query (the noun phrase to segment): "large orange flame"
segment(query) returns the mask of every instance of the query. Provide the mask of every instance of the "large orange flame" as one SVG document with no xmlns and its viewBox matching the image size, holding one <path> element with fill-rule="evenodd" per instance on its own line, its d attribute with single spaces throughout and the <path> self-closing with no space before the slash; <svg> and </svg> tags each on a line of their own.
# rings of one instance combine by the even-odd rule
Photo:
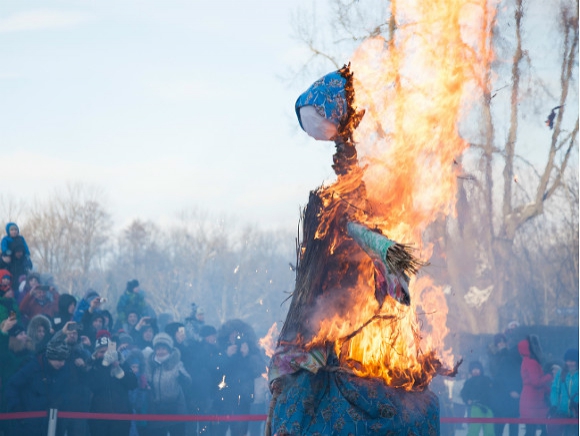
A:
<svg viewBox="0 0 580 436">
<path fill-rule="evenodd" d="M 357 108 L 367 112 L 354 133 L 361 167 L 338 177 L 338 181 L 320 191 L 326 216 L 321 217 L 317 237 L 326 236 L 339 200 L 364 182 L 367 200 L 372 209 L 354 213 L 354 218 L 372 228 L 378 228 L 391 239 L 416 246 L 422 259 L 430 259 L 432 247 L 422 241 L 422 234 L 434 221 L 454 213 L 457 174 L 452 163 L 469 147 L 459 132 L 459 122 L 469 109 L 472 99 L 480 97 L 492 55 L 489 48 L 493 11 L 486 0 L 391 1 L 391 11 L 396 21 L 396 30 L 391 42 L 379 37 L 368 39 L 356 51 L 351 59 Z M 321 346 L 332 341 L 342 365 L 348 366 L 359 376 L 383 378 L 388 385 L 412 389 L 426 386 L 434 372 L 433 356 L 449 367 L 452 363 L 451 350 L 445 348 L 447 306 L 442 289 L 434 285 L 425 271 L 411 281 L 411 307 L 404 306 L 387 297 L 381 308 L 373 297 L 374 287 L 373 265 L 369 258 L 360 261 L 358 281 L 351 291 L 352 299 L 348 313 L 321 316 L 317 333 L 307 346 Z M 419 313 L 422 321 L 421 329 L 418 324 Z"/>
</svg>

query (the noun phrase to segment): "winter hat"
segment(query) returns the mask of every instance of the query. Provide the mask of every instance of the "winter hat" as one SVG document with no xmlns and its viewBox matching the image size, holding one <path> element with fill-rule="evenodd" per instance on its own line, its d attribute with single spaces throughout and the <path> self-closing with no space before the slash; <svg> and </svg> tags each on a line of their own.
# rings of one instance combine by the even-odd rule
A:
<svg viewBox="0 0 580 436">
<path fill-rule="evenodd" d="M 15 337 L 19 335 L 21 332 L 25 332 L 25 331 L 24 327 L 20 324 L 15 324 L 8 332 L 9 336 Z"/>
<path fill-rule="evenodd" d="M 5 277 L 10 279 L 10 281 L 12 281 L 12 277 L 11 273 L 8 270 L 4 269 L 0 269 L 0 279 L 6 278 Z"/>
<path fill-rule="evenodd" d="M 102 347 L 108 347 L 110 340 L 110 334 L 108 331 L 104 330 L 99 330 L 96 335 L 95 347 L 95 351 Z"/>
<path fill-rule="evenodd" d="M 87 301 L 93 301 L 91 300 L 99 296 L 98 292 L 93 289 L 89 288 L 86 292 L 84 296 L 84 299 Z"/>
<path fill-rule="evenodd" d="M 200 332 L 199 334 L 201 338 L 205 338 L 212 335 L 216 335 L 217 334 L 217 330 L 212 326 L 208 325 L 204 325 L 200 330 Z"/>
<path fill-rule="evenodd" d="M 474 369 L 479 369 L 481 375 L 483 375 L 483 371 L 484 372 L 482 364 L 478 361 L 471 361 L 469 365 L 469 370 L 470 374 Z"/>
<path fill-rule="evenodd" d="M 158 333 L 153 339 L 153 345 L 155 349 L 158 345 L 166 346 L 169 350 L 173 349 L 173 341 L 171 337 L 166 333 Z"/>
<path fill-rule="evenodd" d="M 203 307 L 197 307 L 196 311 L 196 315 L 201 315 L 205 314 L 205 311 Z"/>
<path fill-rule="evenodd" d="M 144 357 L 141 351 L 137 349 L 135 349 L 130 352 L 125 361 L 129 366 L 135 364 L 139 364 L 137 365 L 142 366 L 144 363 Z"/>
<path fill-rule="evenodd" d="M 69 357 L 70 351 L 69 347 L 62 341 L 50 341 L 47 345 L 45 354 L 48 360 L 54 360 L 61 361 L 65 360 Z"/>
<path fill-rule="evenodd" d="M 564 361 L 573 361 L 577 363 L 579 362 L 579 350 L 577 349 L 570 348 L 565 352 L 564 357 Z"/>
<path fill-rule="evenodd" d="M 120 332 L 118 336 L 117 343 L 120 345 L 125 344 L 132 345 L 134 342 L 133 338 L 128 334 L 124 332 Z"/>
<path fill-rule="evenodd" d="M 140 285 L 138 280 L 135 279 L 128 282 L 126 287 L 127 291 L 131 292 Z"/>
<path fill-rule="evenodd" d="M 184 327 L 184 324 L 183 324 L 179 322 L 173 322 L 168 324 L 167 324 L 165 328 L 165 333 L 166 333 L 173 339 L 179 328 Z"/>
<path fill-rule="evenodd" d="M 77 301 L 75 297 L 71 294 L 63 293 L 64 294 L 60 294 L 58 303 L 59 311 L 59 312 L 63 314 L 67 314 L 69 306 L 74 303 L 76 305 Z"/>
</svg>

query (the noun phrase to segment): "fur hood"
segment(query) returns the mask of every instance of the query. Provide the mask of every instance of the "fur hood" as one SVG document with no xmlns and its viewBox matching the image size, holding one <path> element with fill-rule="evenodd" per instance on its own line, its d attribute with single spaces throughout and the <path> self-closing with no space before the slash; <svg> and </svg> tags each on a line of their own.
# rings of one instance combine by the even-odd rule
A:
<svg viewBox="0 0 580 436">
<path fill-rule="evenodd" d="M 50 336 L 51 322 L 47 316 L 39 314 L 33 317 L 30 321 L 27 330 L 27 335 L 31 338 L 35 336 L 34 333 L 39 326 L 43 326 L 46 332 L 46 336 Z"/>
</svg>

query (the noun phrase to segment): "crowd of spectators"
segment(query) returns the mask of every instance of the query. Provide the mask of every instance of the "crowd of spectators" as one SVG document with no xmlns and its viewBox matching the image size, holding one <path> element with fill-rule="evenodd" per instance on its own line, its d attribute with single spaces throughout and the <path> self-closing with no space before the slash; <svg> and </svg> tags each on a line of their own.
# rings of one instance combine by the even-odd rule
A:
<svg viewBox="0 0 580 436">
<path fill-rule="evenodd" d="M 96 291 L 89 288 L 79 300 L 73 295 L 58 292 L 55 284 L 33 271 L 28 246 L 15 223 L 8 223 L 1 245 L 0 293 L 0 413 L 42 411 L 54 408 L 60 411 L 135 414 L 135 420 L 71 419 L 58 419 L 57 434 L 72 436 L 150 436 L 163 435 L 180 436 L 202 434 L 224 436 L 228 430 L 232 436 L 241 436 L 251 433 L 247 422 L 214 422 L 196 423 L 153 421 L 137 418 L 143 414 L 164 414 L 233 415 L 254 413 L 255 398 L 264 392 L 255 392 L 267 364 L 258 347 L 256 335 L 250 325 L 238 319 L 228 321 L 217 328 L 205 323 L 204 309 L 192 303 L 191 315 L 182 321 L 172 321 L 161 326 L 155 311 L 148 303 L 138 281 L 130 280 L 115 307 L 115 317 L 107 308 L 112 306 Z M 47 419 L 0 419 L 0 435 L 47 435 Z M 264 407 L 259 413 L 266 413 L 266 400 L 262 399 Z"/>
<path fill-rule="evenodd" d="M 561 359 L 548 361 L 544 356 L 538 335 L 531 334 L 520 340 L 515 340 L 516 323 L 510 323 L 505 332 L 496 334 L 488 349 L 489 365 L 489 376 L 485 373 L 483 364 L 479 359 L 469 362 L 466 378 L 459 377 L 454 383 L 458 388 L 453 395 L 448 395 L 448 388 L 441 383 L 435 384 L 436 391 L 441 399 L 442 416 L 463 416 L 471 418 L 523 419 L 540 420 L 578 418 L 579 376 L 578 370 L 579 352 L 577 348 L 569 348 Z M 502 436 L 507 427 L 508 436 L 516 436 L 520 434 L 520 425 L 516 423 L 498 423 L 471 423 L 467 425 L 467 436 L 475 436 L 481 433 L 485 436 Z M 525 423 L 525 436 L 535 436 L 539 430 L 542 436 L 561 436 L 578 435 L 578 425 L 543 424 Z M 441 435 L 454 435 L 456 427 L 452 425 L 443 425 Z"/>
</svg>

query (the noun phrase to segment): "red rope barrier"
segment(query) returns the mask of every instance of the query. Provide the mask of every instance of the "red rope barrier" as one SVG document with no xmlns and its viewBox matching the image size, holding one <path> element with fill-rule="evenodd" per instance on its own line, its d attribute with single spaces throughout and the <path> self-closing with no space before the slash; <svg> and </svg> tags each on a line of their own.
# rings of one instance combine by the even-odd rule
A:
<svg viewBox="0 0 580 436">
<path fill-rule="evenodd" d="M 57 417 L 64 419 L 89 419 L 143 421 L 193 422 L 225 422 L 248 421 L 266 421 L 267 415 L 185 415 L 121 414 L 97 413 L 59 411 Z M 439 421 L 443 424 L 464 423 L 501 424 L 539 424 L 562 425 L 579 425 L 578 417 L 574 419 L 558 418 L 554 419 L 540 418 L 476 418 L 454 417 L 441 417 Z M 48 415 L 46 411 L 33 411 L 31 412 L 20 412 L 0 414 L 0 420 L 9 420 L 39 418 L 44 418 Z"/>
<path fill-rule="evenodd" d="M 472 423 L 503 424 L 541 424 L 564 425 L 579 425 L 579 418 L 572 419 L 562 418 L 547 419 L 549 418 L 503 418 L 499 417 L 495 418 L 477 418 L 455 417 L 440 417 L 440 423 Z"/>
<path fill-rule="evenodd" d="M 170 422 L 175 421 L 185 422 L 216 421 L 226 422 L 245 421 L 266 421 L 267 415 L 182 415 L 168 414 L 164 415 L 142 414 L 119 414 L 97 413 L 72 412 L 58 411 L 58 418 L 83 419 L 125 420 L 146 421 L 166 421 Z"/>
<path fill-rule="evenodd" d="M 0 420 L 22 419 L 39 418 L 43 418 L 47 416 L 48 412 L 46 411 L 32 411 L 30 412 L 26 412 L 4 413 L 0 413 Z"/>
</svg>

